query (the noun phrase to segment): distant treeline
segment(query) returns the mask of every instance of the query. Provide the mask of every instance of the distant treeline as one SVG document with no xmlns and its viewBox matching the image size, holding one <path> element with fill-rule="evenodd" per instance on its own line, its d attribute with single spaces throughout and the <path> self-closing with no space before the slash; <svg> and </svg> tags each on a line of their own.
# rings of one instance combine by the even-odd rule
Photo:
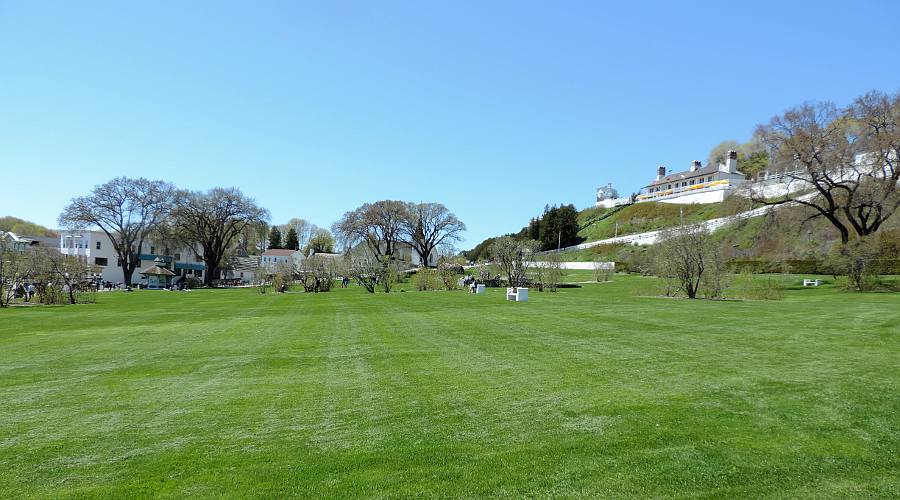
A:
<svg viewBox="0 0 900 500">
<path fill-rule="evenodd" d="M 0 218 L 0 231 L 17 233 L 18 235 L 38 237 L 56 237 L 58 233 L 45 227 L 25 220 L 10 216 L 4 216 Z"/>
<path fill-rule="evenodd" d="M 584 239 L 578 236 L 579 227 L 578 220 L 578 211 L 572 203 L 567 205 L 553 206 L 546 205 L 542 214 L 538 217 L 532 218 L 527 226 L 523 227 L 519 232 L 505 235 L 521 240 L 526 239 L 537 241 L 541 251 L 551 250 L 560 247 L 566 247 L 580 243 Z M 491 244 L 501 236 L 486 239 L 471 250 L 463 252 L 467 260 L 476 261 L 488 258 Z"/>
</svg>

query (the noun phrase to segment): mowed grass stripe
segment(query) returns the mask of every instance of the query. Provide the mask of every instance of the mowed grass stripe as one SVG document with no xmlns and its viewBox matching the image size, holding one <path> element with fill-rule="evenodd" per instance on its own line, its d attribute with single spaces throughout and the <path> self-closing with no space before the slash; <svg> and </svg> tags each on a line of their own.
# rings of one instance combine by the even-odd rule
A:
<svg viewBox="0 0 900 500">
<path fill-rule="evenodd" d="M 0 492 L 8 496 L 454 496 L 892 496 L 898 493 L 898 368 L 900 304 L 893 294 L 845 294 L 829 288 L 789 291 L 785 300 L 774 302 L 700 302 L 640 297 L 648 279 L 618 277 L 616 282 L 546 293 L 533 292 L 530 303 L 505 303 L 501 289 L 480 297 L 460 292 L 366 294 L 356 287 L 324 294 L 259 294 L 253 290 L 214 290 L 177 294 L 145 292 L 102 295 L 100 304 L 75 307 L 1 311 L 0 344 Z"/>
</svg>

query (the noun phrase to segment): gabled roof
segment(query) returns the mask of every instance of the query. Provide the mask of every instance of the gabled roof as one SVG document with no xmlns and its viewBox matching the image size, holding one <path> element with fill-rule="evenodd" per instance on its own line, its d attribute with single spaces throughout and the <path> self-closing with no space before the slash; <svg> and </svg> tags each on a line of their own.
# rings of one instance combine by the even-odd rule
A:
<svg viewBox="0 0 900 500">
<path fill-rule="evenodd" d="M 232 264 L 233 271 L 256 271 L 259 267 L 259 262 L 258 257 L 239 257 L 235 258 Z"/>
<path fill-rule="evenodd" d="M 165 268 L 154 265 L 140 272 L 139 274 L 146 275 L 175 276 L 175 273 Z"/>
<path fill-rule="evenodd" d="M 31 244 L 34 240 L 22 236 L 12 232 L 4 232 L 0 231 L 0 237 L 8 239 L 11 241 L 19 243 Z"/>
<path fill-rule="evenodd" d="M 684 180 L 716 173 L 720 171 L 718 166 L 706 166 L 693 171 L 685 171 L 668 174 L 660 180 L 655 180 L 647 186 L 655 186 L 672 182 L 679 182 Z M 731 175 L 738 175 L 743 176 L 744 174 L 736 171 Z M 728 174 L 730 172 L 722 172 Z"/>
<path fill-rule="evenodd" d="M 270 249 L 265 251 L 262 255 L 265 256 L 290 256 L 300 251 L 297 250 L 285 249 Z"/>
</svg>

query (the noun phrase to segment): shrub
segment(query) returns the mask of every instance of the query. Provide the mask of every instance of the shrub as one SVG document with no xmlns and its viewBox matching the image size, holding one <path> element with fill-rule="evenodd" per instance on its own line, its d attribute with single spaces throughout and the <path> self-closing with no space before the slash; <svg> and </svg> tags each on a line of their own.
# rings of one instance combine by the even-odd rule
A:
<svg viewBox="0 0 900 500">
<path fill-rule="evenodd" d="M 856 291 L 872 290 L 879 285 L 878 275 L 881 267 L 878 262 L 879 248 L 874 238 L 859 238 L 846 244 L 835 245 L 827 260 L 835 274 L 842 274 L 847 276 L 847 287 Z"/>
<path fill-rule="evenodd" d="M 444 287 L 448 290 L 454 290 L 457 286 L 457 276 L 464 273 L 464 268 L 460 265 L 447 262 L 444 262 L 439 265 L 437 272 Z"/>
<path fill-rule="evenodd" d="M 436 271 L 431 269 L 421 269 L 411 277 L 416 290 L 419 291 L 425 291 L 439 289 L 439 278 Z"/>
</svg>

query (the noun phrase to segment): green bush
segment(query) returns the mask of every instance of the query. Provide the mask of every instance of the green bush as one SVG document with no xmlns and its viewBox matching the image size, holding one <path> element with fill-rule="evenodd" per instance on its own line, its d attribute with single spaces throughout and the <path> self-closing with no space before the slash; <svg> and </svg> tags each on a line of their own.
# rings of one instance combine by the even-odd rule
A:
<svg viewBox="0 0 900 500">
<path fill-rule="evenodd" d="M 421 269 L 411 276 L 411 279 L 417 291 L 422 291 L 435 290 L 441 288 L 441 283 L 440 278 L 435 270 L 431 269 Z"/>
</svg>

